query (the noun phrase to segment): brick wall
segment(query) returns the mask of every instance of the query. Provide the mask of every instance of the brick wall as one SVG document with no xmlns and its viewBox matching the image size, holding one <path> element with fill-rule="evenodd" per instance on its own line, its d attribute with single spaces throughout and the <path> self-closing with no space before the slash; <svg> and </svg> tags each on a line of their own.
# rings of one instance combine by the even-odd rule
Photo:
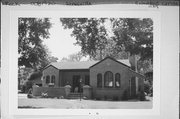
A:
<svg viewBox="0 0 180 119">
<path fill-rule="evenodd" d="M 48 67 L 47 68 L 43 70 L 43 74 L 42 79 L 43 77 L 42 86 L 44 87 L 48 87 L 48 85 L 46 83 L 46 76 L 49 75 L 51 79 L 52 74 L 53 75 L 55 76 L 55 87 L 59 87 L 59 70 L 52 66 L 50 66 Z"/>
<path fill-rule="evenodd" d="M 140 76 L 130 70 L 129 69 L 129 68 L 111 59 L 107 59 L 96 65 L 91 68 L 90 69 L 90 85 L 92 86 L 93 90 L 93 97 L 96 98 L 96 97 L 101 98 L 107 97 L 108 98 L 113 98 L 114 96 L 118 96 L 119 99 L 121 99 L 124 92 L 126 89 L 128 92 L 128 96 L 129 94 L 129 80 L 131 80 L 131 77 L 138 77 Z M 115 74 L 118 73 L 121 75 L 121 86 L 120 88 L 116 88 L 114 83 L 113 83 L 113 87 L 111 88 L 104 87 L 104 75 L 106 71 L 111 71 L 113 74 L 113 82 L 116 82 L 115 81 Z M 97 88 L 97 74 L 100 73 L 102 74 L 102 88 Z M 139 86 L 143 86 L 143 80 L 140 80 L 139 78 L 138 83 L 139 81 Z"/>
<path fill-rule="evenodd" d="M 54 97 L 62 97 L 60 96 L 66 97 L 65 92 L 65 88 L 63 87 L 59 88 L 47 87 L 33 87 L 33 95 L 36 96 L 41 96 L 42 93 L 46 93 L 49 95 L 47 96 Z"/>
</svg>

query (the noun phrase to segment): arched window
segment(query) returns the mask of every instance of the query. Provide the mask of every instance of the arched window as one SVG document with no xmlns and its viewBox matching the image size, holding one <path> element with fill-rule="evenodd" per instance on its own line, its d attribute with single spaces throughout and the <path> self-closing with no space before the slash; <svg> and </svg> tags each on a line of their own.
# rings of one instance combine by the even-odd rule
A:
<svg viewBox="0 0 180 119">
<path fill-rule="evenodd" d="M 46 84 L 49 84 L 50 82 L 50 76 L 48 74 L 46 77 Z"/>
<path fill-rule="evenodd" d="M 55 76 L 53 74 L 51 77 L 51 83 L 55 83 Z"/>
<path fill-rule="evenodd" d="M 107 71 L 106 73 L 105 71 L 104 78 L 104 86 L 107 87 L 113 87 L 113 73 L 109 71 Z"/>
<path fill-rule="evenodd" d="M 97 74 L 97 87 L 101 88 L 102 86 L 102 74 L 98 73 L 100 74 Z"/>
<path fill-rule="evenodd" d="M 116 73 L 115 76 L 115 87 L 120 87 L 121 85 L 121 77 L 119 73 Z"/>
</svg>

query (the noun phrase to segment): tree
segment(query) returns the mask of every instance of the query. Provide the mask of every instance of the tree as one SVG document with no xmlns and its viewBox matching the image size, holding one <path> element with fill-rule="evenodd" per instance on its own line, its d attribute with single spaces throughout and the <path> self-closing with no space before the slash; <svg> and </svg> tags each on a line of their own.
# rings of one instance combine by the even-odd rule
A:
<svg viewBox="0 0 180 119">
<path fill-rule="evenodd" d="M 48 59 L 48 60 L 50 63 L 53 62 L 57 62 L 58 60 L 58 58 L 53 56 L 49 56 Z"/>
<path fill-rule="evenodd" d="M 73 29 L 72 34 L 72 36 L 76 38 L 76 44 L 81 46 L 81 50 L 84 55 L 88 55 L 92 58 L 96 57 L 98 51 L 99 52 L 101 53 L 102 49 L 106 48 L 105 47 L 107 34 L 104 23 L 106 19 L 102 18 L 98 19 L 96 18 L 61 18 L 60 20 L 65 29 Z"/>
<path fill-rule="evenodd" d="M 81 61 L 82 57 L 83 59 L 83 54 L 80 52 L 76 53 L 75 53 L 68 56 L 68 58 L 64 57 L 60 60 L 62 61 L 71 61 L 72 62 Z"/>
<path fill-rule="evenodd" d="M 28 78 L 29 81 L 35 80 L 35 79 L 43 77 L 42 76 L 42 72 L 40 71 L 35 71 L 37 72 L 32 72 Z"/>
<path fill-rule="evenodd" d="M 148 18 L 141 19 L 137 18 L 120 18 L 118 19 L 111 19 L 113 26 L 113 30 L 114 36 L 111 38 L 115 40 L 116 42 L 116 49 L 117 51 L 121 51 L 125 49 L 125 51 L 130 53 L 130 55 L 140 55 L 141 57 L 140 61 L 141 60 L 144 60 L 149 59 L 153 60 L 153 23 L 152 19 Z"/>
<path fill-rule="evenodd" d="M 123 52 L 125 54 L 130 53 L 130 55 L 132 55 L 136 54 L 141 56 L 141 60 L 148 58 L 152 59 L 153 49 L 153 32 L 152 34 L 153 27 L 153 23 L 151 19 L 149 18 L 140 19 L 138 18 L 110 18 L 112 19 L 104 18 L 61 18 L 60 20 L 65 29 L 72 29 L 72 36 L 76 38 L 76 44 L 80 45 L 81 46 L 81 50 L 84 55 L 88 55 L 91 57 L 89 58 L 97 59 L 101 59 L 104 57 L 108 56 L 112 56 L 112 57 L 121 59 L 123 58 L 119 56 L 125 56 L 126 58 L 126 55 L 122 55 Z M 108 22 L 106 21 L 111 21 L 110 27 L 108 28 L 106 27 Z M 112 36 L 108 35 L 108 30 L 112 32 Z"/>
<path fill-rule="evenodd" d="M 49 29 L 51 26 L 51 24 L 48 18 L 19 18 L 18 21 L 18 36 L 19 34 L 18 41 L 19 44 L 18 49 L 19 56 L 18 63 L 18 67 L 23 66 L 35 69 L 39 69 L 47 65 L 48 61 L 47 59 L 48 55 L 48 49 L 43 43 L 43 39 L 45 39 L 49 38 Z"/>
</svg>

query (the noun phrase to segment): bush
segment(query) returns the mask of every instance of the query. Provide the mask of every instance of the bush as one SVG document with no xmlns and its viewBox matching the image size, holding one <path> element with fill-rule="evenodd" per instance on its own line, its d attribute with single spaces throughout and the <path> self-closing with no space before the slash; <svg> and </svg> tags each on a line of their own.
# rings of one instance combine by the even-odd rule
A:
<svg viewBox="0 0 180 119">
<path fill-rule="evenodd" d="M 107 96 L 104 96 L 104 100 L 107 100 Z"/>
<path fill-rule="evenodd" d="M 148 95 L 150 92 L 151 86 L 149 82 L 150 81 L 145 81 L 144 84 L 144 92 Z"/>
<path fill-rule="evenodd" d="M 123 93 L 122 100 L 125 100 L 123 101 L 128 100 L 128 93 L 126 89 Z"/>
<path fill-rule="evenodd" d="M 119 97 L 117 96 L 113 96 L 113 101 L 118 101 L 119 99 Z"/>
<path fill-rule="evenodd" d="M 26 92 L 26 86 L 24 84 L 21 88 L 21 92 L 24 93 Z"/>
<path fill-rule="evenodd" d="M 140 101 L 145 101 L 146 100 L 145 96 L 144 91 L 141 91 L 139 97 Z"/>
<path fill-rule="evenodd" d="M 31 81 L 27 81 L 25 84 L 26 90 L 25 92 L 29 91 L 30 87 L 31 89 L 33 84 Z"/>
<path fill-rule="evenodd" d="M 94 98 L 97 100 L 101 100 L 101 98 L 99 97 Z"/>
</svg>

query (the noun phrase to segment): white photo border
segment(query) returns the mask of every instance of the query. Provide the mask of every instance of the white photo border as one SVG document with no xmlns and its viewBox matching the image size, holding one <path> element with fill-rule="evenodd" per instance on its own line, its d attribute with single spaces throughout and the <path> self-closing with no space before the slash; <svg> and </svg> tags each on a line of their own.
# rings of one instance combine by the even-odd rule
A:
<svg viewBox="0 0 180 119">
<path fill-rule="evenodd" d="M 124 116 L 129 115 L 141 115 L 145 116 L 150 115 L 160 115 L 160 79 L 160 38 L 161 34 L 160 30 L 161 26 L 160 21 L 161 16 L 160 12 L 154 10 L 150 10 L 144 11 L 143 9 L 137 10 L 122 10 L 117 7 L 113 8 L 113 4 L 110 10 L 106 8 L 106 6 L 98 8 L 99 7 L 91 7 L 93 6 L 87 7 L 70 7 L 60 6 L 60 8 L 55 7 L 51 7 L 48 5 L 42 9 L 34 6 L 29 8 L 18 6 L 20 7 L 15 7 L 10 9 L 10 13 L 9 17 L 10 25 L 9 44 L 7 47 L 9 48 L 8 55 L 9 60 L 7 65 L 9 66 L 8 70 L 9 72 L 7 77 L 5 76 L 10 83 L 7 84 L 8 90 L 8 103 L 9 101 L 8 111 L 10 115 L 30 115 L 28 114 L 35 115 L 56 115 L 60 116 L 65 115 L 94 115 L 98 114 L 107 116 L 112 115 Z M 42 17 L 47 18 L 56 17 L 60 18 L 65 17 L 73 18 L 71 17 L 95 17 L 100 18 L 104 17 L 125 18 L 152 18 L 153 22 L 153 59 L 153 96 L 153 109 L 18 109 L 17 81 L 18 77 L 18 40 L 18 17 L 29 17 L 38 18 Z"/>
</svg>

